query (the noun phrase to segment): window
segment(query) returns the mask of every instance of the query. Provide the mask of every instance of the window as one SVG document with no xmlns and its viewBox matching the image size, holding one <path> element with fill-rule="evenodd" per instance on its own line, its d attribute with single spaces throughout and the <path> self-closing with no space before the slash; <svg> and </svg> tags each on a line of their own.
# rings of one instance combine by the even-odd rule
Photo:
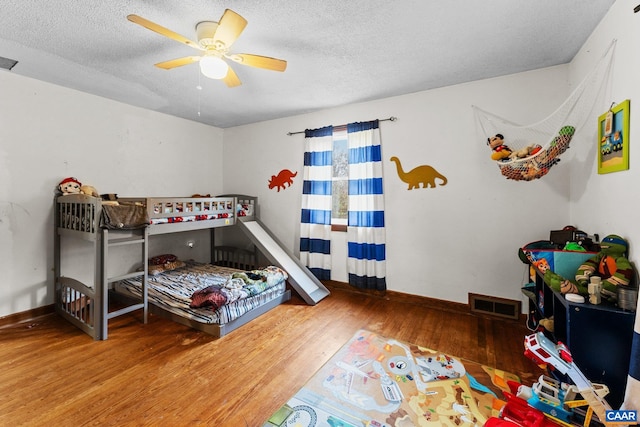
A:
<svg viewBox="0 0 640 427">
<path fill-rule="evenodd" d="M 347 130 L 346 126 L 342 126 L 333 128 L 332 172 L 332 210 L 331 221 L 332 231 L 347 231 L 348 207 L 348 192 L 349 178 L 348 174 L 349 170 L 348 157 L 349 154 L 347 136 Z"/>
</svg>

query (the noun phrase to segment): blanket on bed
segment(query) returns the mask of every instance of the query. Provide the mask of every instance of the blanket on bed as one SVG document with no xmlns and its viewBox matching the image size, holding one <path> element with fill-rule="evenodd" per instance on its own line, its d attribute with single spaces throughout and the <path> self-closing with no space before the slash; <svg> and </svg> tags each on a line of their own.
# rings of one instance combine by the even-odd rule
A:
<svg viewBox="0 0 640 427">
<path fill-rule="evenodd" d="M 250 297 L 256 295 L 273 286 L 287 279 L 288 277 L 285 271 L 275 266 L 269 266 L 264 269 L 233 273 L 229 279 L 223 284 L 214 284 L 192 293 L 190 308 L 199 308 L 210 307 L 214 310 L 238 300 Z"/>
<path fill-rule="evenodd" d="M 146 207 L 131 203 L 120 203 L 117 205 L 103 205 L 102 210 L 100 224 L 101 228 L 114 229 L 119 229 L 126 230 L 142 228 L 146 227 L 150 222 Z"/>
</svg>

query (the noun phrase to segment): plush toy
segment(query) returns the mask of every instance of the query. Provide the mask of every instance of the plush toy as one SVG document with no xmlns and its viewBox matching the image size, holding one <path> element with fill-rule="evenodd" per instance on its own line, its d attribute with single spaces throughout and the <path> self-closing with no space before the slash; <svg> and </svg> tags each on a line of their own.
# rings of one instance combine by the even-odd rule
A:
<svg viewBox="0 0 640 427">
<path fill-rule="evenodd" d="M 577 284 L 552 271 L 547 261 L 543 257 L 542 259 L 534 263 L 534 265 L 543 275 L 543 279 L 546 284 L 554 290 L 563 293 L 561 294 L 573 293 L 587 295 L 588 293 L 588 286 L 577 285 Z"/>
<path fill-rule="evenodd" d="M 537 267 L 544 275 L 544 280 L 551 288 L 564 294 L 573 293 L 588 296 L 588 286 L 591 276 L 597 276 L 601 278 L 601 292 L 602 296 L 613 300 L 617 298 L 617 286 L 629 286 L 634 273 L 633 268 L 625 255 L 628 245 L 624 239 L 617 235 L 607 235 L 600 244 L 600 251 L 581 265 L 576 272 L 575 281 L 567 279 L 553 272 L 545 264 Z"/>
<path fill-rule="evenodd" d="M 511 149 L 506 145 L 504 143 L 504 136 L 501 134 L 497 134 L 487 140 L 487 144 L 492 150 L 491 159 L 496 160 L 502 160 L 508 158 L 512 153 Z"/>
<path fill-rule="evenodd" d="M 549 317 L 551 318 L 547 318 L 541 319 L 538 324 L 546 330 L 552 333 L 554 332 L 554 316 Z"/>
<path fill-rule="evenodd" d="M 62 195 L 79 194 L 81 193 L 81 183 L 75 178 L 71 177 L 67 177 L 59 183 L 58 188 Z"/>
<path fill-rule="evenodd" d="M 602 288 L 601 294 L 606 297 L 611 297 L 616 298 L 618 286 L 628 286 L 634 274 L 633 268 L 626 256 L 628 245 L 627 241 L 617 235 L 608 235 L 600 242 L 600 251 L 594 256 L 583 263 L 578 269 L 575 278 L 576 282 L 579 286 L 587 288 L 591 276 L 600 276 Z"/>
<path fill-rule="evenodd" d="M 537 153 L 541 150 L 541 146 L 537 144 L 532 144 L 514 151 L 510 154 L 509 159 L 513 160 L 528 157 L 533 155 Z"/>
<path fill-rule="evenodd" d="M 87 185 L 81 185 L 80 190 L 81 193 L 87 195 L 95 197 L 100 197 L 99 193 L 98 192 L 95 187 Z"/>
</svg>

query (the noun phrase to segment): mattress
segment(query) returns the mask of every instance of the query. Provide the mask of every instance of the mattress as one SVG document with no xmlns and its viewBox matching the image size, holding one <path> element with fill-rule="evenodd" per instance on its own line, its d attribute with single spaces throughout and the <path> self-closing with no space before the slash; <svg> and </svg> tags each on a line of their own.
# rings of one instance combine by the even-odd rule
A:
<svg viewBox="0 0 640 427">
<path fill-rule="evenodd" d="M 225 324 L 234 320 L 248 312 L 283 294 L 286 290 L 286 274 L 271 276 L 264 284 L 265 289 L 256 295 L 241 298 L 217 308 L 210 307 L 198 308 L 191 307 L 193 293 L 215 285 L 224 286 L 234 273 L 242 272 L 241 270 L 190 261 L 183 267 L 149 276 L 147 289 L 149 302 L 171 313 L 205 324 Z M 130 279 L 122 280 L 115 283 L 115 291 L 141 297 L 141 276 Z"/>
</svg>

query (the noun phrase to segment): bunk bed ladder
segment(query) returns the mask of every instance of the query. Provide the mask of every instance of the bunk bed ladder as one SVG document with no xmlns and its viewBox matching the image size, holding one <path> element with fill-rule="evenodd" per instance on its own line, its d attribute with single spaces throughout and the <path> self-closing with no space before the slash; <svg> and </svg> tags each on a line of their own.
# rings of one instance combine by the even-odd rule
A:
<svg viewBox="0 0 640 427">
<path fill-rule="evenodd" d="M 141 229 L 133 231 L 127 230 L 132 235 L 122 238 L 111 238 L 110 234 L 118 235 L 118 231 L 110 231 L 106 229 L 101 230 L 102 239 L 101 237 L 102 250 L 95 253 L 101 252 L 99 278 L 102 290 L 100 308 L 101 312 L 98 318 L 103 319 L 100 339 L 106 340 L 108 333 L 108 320 L 134 311 L 142 309 L 143 313 L 143 322 L 146 324 L 148 320 L 148 296 L 147 292 L 148 272 L 148 252 L 149 230 L 147 226 Z M 108 269 L 109 249 L 116 246 L 141 245 L 141 251 L 143 270 L 111 277 L 108 276 Z M 109 290 L 112 282 L 143 276 L 142 283 L 142 296 L 140 301 L 124 307 L 109 312 Z"/>
</svg>

